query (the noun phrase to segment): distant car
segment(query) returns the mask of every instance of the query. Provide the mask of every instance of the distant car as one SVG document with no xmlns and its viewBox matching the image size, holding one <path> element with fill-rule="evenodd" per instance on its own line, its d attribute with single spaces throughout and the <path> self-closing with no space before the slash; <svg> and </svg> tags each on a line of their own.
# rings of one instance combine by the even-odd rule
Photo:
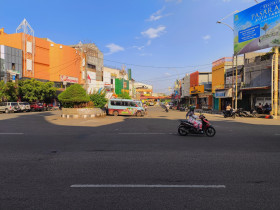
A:
<svg viewBox="0 0 280 210">
<path fill-rule="evenodd" d="M 51 103 L 48 104 L 46 103 L 43 104 L 44 108 L 44 111 L 49 111 L 53 110 L 53 104 Z"/>
<path fill-rule="evenodd" d="M 44 109 L 44 107 L 42 103 L 38 103 L 36 102 L 34 103 L 33 103 L 30 105 L 31 111 L 43 111 Z"/>
<path fill-rule="evenodd" d="M 1 102 L 0 105 L 0 112 L 8 113 L 13 112 L 17 112 L 21 109 L 20 108 L 17 102 Z"/>
<path fill-rule="evenodd" d="M 18 106 L 19 106 L 21 112 L 29 112 L 31 110 L 30 105 L 28 102 L 18 102 Z"/>
</svg>

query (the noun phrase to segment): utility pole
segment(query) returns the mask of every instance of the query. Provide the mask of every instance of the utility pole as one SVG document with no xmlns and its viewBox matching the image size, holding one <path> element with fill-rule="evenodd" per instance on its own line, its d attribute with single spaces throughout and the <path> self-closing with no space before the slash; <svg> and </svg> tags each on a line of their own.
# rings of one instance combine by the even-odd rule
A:
<svg viewBox="0 0 280 210">
<path fill-rule="evenodd" d="M 237 99 L 238 93 L 237 90 L 238 92 L 237 85 L 237 81 L 238 77 L 237 79 L 238 75 L 238 61 L 237 60 L 238 58 L 236 54 L 236 75 L 235 79 L 236 77 L 235 86 L 235 109 L 237 109 Z"/>
<path fill-rule="evenodd" d="M 232 108 L 234 108 L 234 99 L 233 94 L 234 96 L 233 92 L 234 94 L 234 81 L 233 77 L 234 73 L 234 56 L 233 54 L 232 61 Z"/>
<path fill-rule="evenodd" d="M 279 56 L 279 51 L 278 47 L 275 47 L 275 65 L 274 82 L 274 109 L 275 117 L 277 120 L 278 112 L 278 83 L 279 81 L 278 76 L 279 78 L 278 73 L 279 68 L 278 64 Z"/>
</svg>

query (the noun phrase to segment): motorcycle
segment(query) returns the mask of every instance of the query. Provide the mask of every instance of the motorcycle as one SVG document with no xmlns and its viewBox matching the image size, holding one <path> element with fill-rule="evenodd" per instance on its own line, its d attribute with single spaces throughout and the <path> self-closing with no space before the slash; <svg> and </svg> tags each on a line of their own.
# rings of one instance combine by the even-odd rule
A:
<svg viewBox="0 0 280 210">
<path fill-rule="evenodd" d="M 236 112 L 239 117 L 250 117 L 257 118 L 257 112 L 255 110 L 251 110 L 249 113 L 249 111 L 245 111 L 241 108 L 236 111 L 238 112 Z"/>
<path fill-rule="evenodd" d="M 202 124 L 202 129 L 195 128 L 193 124 L 187 120 L 180 120 L 180 124 L 178 127 L 178 131 L 179 135 L 184 136 L 188 135 L 189 134 L 205 134 L 209 137 L 213 137 L 216 133 L 216 131 L 215 129 L 205 117 L 204 115 L 200 115 L 199 118 L 201 120 Z"/>
<path fill-rule="evenodd" d="M 232 109 L 230 111 L 226 111 L 224 110 L 223 112 L 224 118 L 231 117 L 232 117 L 234 120 L 236 116 L 236 112 Z"/>
</svg>

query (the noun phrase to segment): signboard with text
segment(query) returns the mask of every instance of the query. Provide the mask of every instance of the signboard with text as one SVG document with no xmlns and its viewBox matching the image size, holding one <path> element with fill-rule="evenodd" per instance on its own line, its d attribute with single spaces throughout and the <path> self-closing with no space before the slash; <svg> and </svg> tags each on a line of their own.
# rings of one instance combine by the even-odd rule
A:
<svg viewBox="0 0 280 210">
<path fill-rule="evenodd" d="M 280 0 L 266 0 L 256 5 L 234 15 L 234 55 L 243 54 L 249 52 L 257 51 L 258 50 L 276 46 L 280 46 Z"/>
<path fill-rule="evenodd" d="M 204 85 L 198 85 L 200 86 L 196 86 L 190 87 L 190 94 L 193 94 L 204 93 Z"/>
<path fill-rule="evenodd" d="M 78 78 L 74 77 L 64 76 L 66 75 L 60 75 L 60 80 L 61 82 L 74 83 L 78 83 Z"/>
</svg>

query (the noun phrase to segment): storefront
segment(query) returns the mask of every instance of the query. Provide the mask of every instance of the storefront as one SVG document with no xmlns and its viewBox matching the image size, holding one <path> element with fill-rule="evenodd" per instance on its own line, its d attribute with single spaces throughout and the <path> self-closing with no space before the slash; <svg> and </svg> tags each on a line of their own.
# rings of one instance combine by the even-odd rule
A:
<svg viewBox="0 0 280 210">
<path fill-rule="evenodd" d="M 68 87 L 73 84 L 77 84 L 78 82 L 78 78 L 74 77 L 72 77 L 64 75 L 60 75 L 60 82 L 56 82 L 55 85 L 57 87 L 63 88 Z"/>
<path fill-rule="evenodd" d="M 228 88 L 230 89 L 216 89 L 214 96 L 214 106 L 216 110 L 224 110 L 227 105 L 232 103 L 232 88 Z"/>
<path fill-rule="evenodd" d="M 239 102 L 238 107 L 242 108 L 249 111 L 249 110 L 256 109 L 259 105 L 264 106 L 267 104 L 269 106 L 271 106 L 271 87 L 267 86 L 268 87 L 249 88 L 242 88 L 242 101 Z"/>
</svg>

